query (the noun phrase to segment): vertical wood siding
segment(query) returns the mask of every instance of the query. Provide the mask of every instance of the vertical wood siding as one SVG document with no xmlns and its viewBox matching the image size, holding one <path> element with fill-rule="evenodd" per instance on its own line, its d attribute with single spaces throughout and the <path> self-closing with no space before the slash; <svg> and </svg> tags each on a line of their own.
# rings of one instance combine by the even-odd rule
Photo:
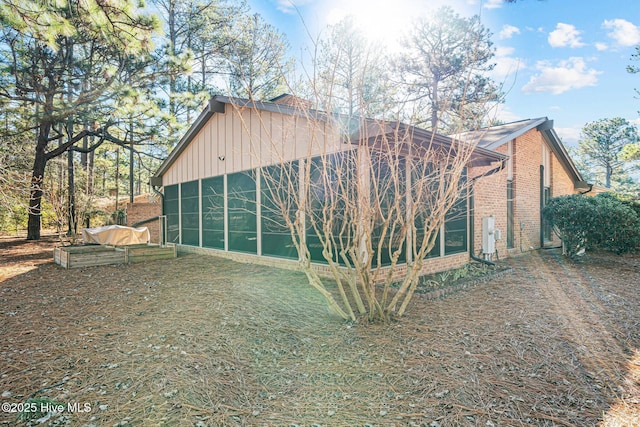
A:
<svg viewBox="0 0 640 427">
<path fill-rule="evenodd" d="M 341 144 L 340 139 L 336 132 L 331 130 L 327 123 L 268 111 L 258 111 L 247 108 L 237 110 L 232 106 L 227 106 L 227 113 L 215 113 L 166 172 L 163 176 L 163 186 L 247 170 L 262 166 L 303 158 L 346 149 L 346 144 Z"/>
</svg>

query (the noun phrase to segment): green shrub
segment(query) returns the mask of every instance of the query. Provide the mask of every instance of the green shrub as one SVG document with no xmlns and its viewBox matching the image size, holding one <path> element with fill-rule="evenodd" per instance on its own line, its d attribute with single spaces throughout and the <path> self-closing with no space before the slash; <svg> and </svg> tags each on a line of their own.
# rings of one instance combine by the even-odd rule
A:
<svg viewBox="0 0 640 427">
<path fill-rule="evenodd" d="M 563 242 L 564 253 L 568 256 L 574 256 L 581 250 L 602 249 L 615 252 L 619 254 L 634 251 L 640 248 L 640 216 L 631 206 L 630 202 L 623 202 L 615 194 L 605 193 L 594 197 L 588 197 L 580 195 L 561 196 L 551 199 L 543 211 L 544 216 L 551 224 Z"/>
</svg>

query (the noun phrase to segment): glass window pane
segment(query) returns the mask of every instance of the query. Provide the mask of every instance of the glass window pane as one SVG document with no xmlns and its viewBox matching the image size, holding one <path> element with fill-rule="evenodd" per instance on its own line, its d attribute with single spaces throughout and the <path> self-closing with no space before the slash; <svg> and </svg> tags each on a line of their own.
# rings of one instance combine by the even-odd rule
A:
<svg viewBox="0 0 640 427">
<path fill-rule="evenodd" d="M 179 211 L 178 188 L 178 184 L 164 187 L 163 211 L 167 218 L 167 242 L 172 243 L 179 243 Z"/>
<path fill-rule="evenodd" d="M 197 246 L 199 245 L 199 217 L 198 180 L 184 183 L 181 184 L 181 204 L 182 234 L 182 244 Z"/>
<path fill-rule="evenodd" d="M 444 228 L 445 248 L 445 255 L 448 255 L 467 251 L 467 201 L 466 194 L 464 194 L 447 214 Z"/>
<path fill-rule="evenodd" d="M 286 210 L 290 220 L 294 222 L 297 209 L 296 201 L 299 187 L 298 162 L 290 162 L 283 165 L 270 166 L 262 169 L 261 178 L 261 219 L 262 255 L 298 259 L 298 254 L 293 242 L 290 231 L 282 212 Z"/>
<path fill-rule="evenodd" d="M 202 225 L 203 229 L 202 238 L 202 245 L 209 248 L 224 249 L 224 176 L 217 176 L 217 177 L 202 179 Z"/>
<path fill-rule="evenodd" d="M 257 253 L 257 227 L 256 204 L 256 196 L 255 173 L 252 171 L 248 171 L 231 174 L 227 176 L 228 193 L 229 237 L 229 242 L 228 246 L 229 250 L 242 252 Z"/>
</svg>

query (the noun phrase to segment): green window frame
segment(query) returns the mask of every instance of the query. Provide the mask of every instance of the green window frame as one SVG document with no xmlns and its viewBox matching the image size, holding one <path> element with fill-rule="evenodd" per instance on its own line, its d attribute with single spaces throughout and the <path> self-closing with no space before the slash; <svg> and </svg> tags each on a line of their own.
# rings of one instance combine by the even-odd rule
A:
<svg viewBox="0 0 640 427">
<path fill-rule="evenodd" d="M 406 212 L 406 198 L 404 194 L 406 190 L 406 157 L 397 157 L 392 160 L 393 164 L 399 168 L 394 173 L 389 164 L 390 154 L 371 151 L 371 181 L 377 183 L 377 190 L 371 185 L 370 199 L 378 199 L 380 209 L 383 216 L 387 216 L 389 212 L 396 203 L 400 203 L 400 211 Z M 396 264 L 406 263 L 407 245 L 406 238 L 395 230 L 395 234 L 390 232 L 391 225 L 388 226 L 384 240 L 379 241 L 385 228 L 380 217 L 372 230 L 372 245 L 374 253 L 373 267 L 378 267 L 377 255 L 380 254 L 380 266 L 390 266 L 392 255 L 401 249 Z M 383 189 L 387 189 L 386 194 L 381 194 Z M 391 236 L 394 236 L 394 240 L 390 241 Z M 399 200 L 398 192 L 401 196 Z"/>
<path fill-rule="evenodd" d="M 257 230 L 256 197 L 257 196 L 255 171 L 251 170 L 227 175 L 228 225 L 228 250 L 233 251 L 257 254 Z"/>
<path fill-rule="evenodd" d="M 511 249 L 515 247 L 515 233 L 514 235 L 515 220 L 514 211 L 515 207 L 514 188 L 514 184 L 512 180 L 507 180 L 507 236 L 507 248 Z"/>
<path fill-rule="evenodd" d="M 290 230 L 283 216 L 283 209 L 287 209 L 290 221 L 295 221 L 299 188 L 298 161 L 266 167 L 261 169 L 261 243 L 262 255 L 292 259 L 298 259 L 298 253 L 293 241 Z"/>
<path fill-rule="evenodd" d="M 466 252 L 468 251 L 468 238 L 469 216 L 468 193 L 466 186 L 468 170 L 465 167 L 460 178 L 460 184 L 462 187 L 459 198 L 446 215 L 445 220 L 443 233 L 444 247 L 444 256 L 449 255 Z"/>
<path fill-rule="evenodd" d="M 543 226 L 543 231 L 544 241 L 552 241 L 552 228 L 550 222 L 546 220 L 542 216 Z M 543 208 L 548 204 L 551 198 L 551 188 L 547 186 L 543 190 Z"/>
<path fill-rule="evenodd" d="M 349 188 L 349 180 L 357 179 L 355 161 L 357 157 L 352 150 L 312 158 L 310 167 L 309 194 L 311 209 L 307 214 L 306 223 L 306 242 L 310 255 L 311 261 L 326 264 L 328 263 L 323 254 L 323 245 L 313 226 L 313 221 L 321 225 L 325 214 L 332 216 L 334 227 L 341 227 L 345 221 L 344 217 L 345 213 L 342 191 Z M 333 244 L 334 248 L 335 262 L 343 263 L 338 254 L 340 242 L 336 240 Z M 338 230 L 336 229 L 334 235 L 339 235 Z"/>
<path fill-rule="evenodd" d="M 179 197 L 178 184 L 164 186 L 163 210 L 167 223 L 167 229 L 166 231 L 168 243 L 179 243 L 180 234 L 179 213 Z"/>
<path fill-rule="evenodd" d="M 462 195 L 449 211 L 446 215 L 444 227 L 444 254 L 448 255 L 466 252 L 468 249 L 468 203 L 466 191 L 464 191 Z"/>
<path fill-rule="evenodd" d="M 202 180 L 202 199 L 201 203 L 202 209 L 202 246 L 215 249 L 224 249 L 225 230 L 224 229 L 225 220 L 224 213 L 224 176 L 207 178 Z"/>
<path fill-rule="evenodd" d="M 199 246 L 200 242 L 199 205 L 199 180 L 186 182 L 181 184 L 181 192 L 180 196 L 181 210 L 181 243 L 185 245 Z"/>
</svg>

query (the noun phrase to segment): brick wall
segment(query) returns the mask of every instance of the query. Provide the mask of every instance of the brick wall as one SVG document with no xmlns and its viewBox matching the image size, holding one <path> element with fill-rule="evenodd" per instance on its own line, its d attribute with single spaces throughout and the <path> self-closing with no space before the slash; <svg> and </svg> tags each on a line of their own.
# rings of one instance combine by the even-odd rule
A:
<svg viewBox="0 0 640 427">
<path fill-rule="evenodd" d="M 177 245 L 178 253 L 192 253 L 217 256 L 236 261 L 292 270 L 300 270 L 300 266 L 298 261 L 294 260 L 263 256 L 199 247 L 184 245 Z M 464 253 L 429 259 L 425 261 L 420 274 L 423 275 L 450 270 L 461 267 L 469 262 L 468 253 Z M 315 271 L 322 277 L 331 278 L 331 270 L 327 265 L 314 263 L 312 265 Z M 398 281 L 402 279 L 406 273 L 406 264 L 396 266 L 392 279 L 394 281 Z M 377 281 L 381 283 L 387 270 L 386 268 L 382 268 L 379 274 L 380 280 Z"/>
<path fill-rule="evenodd" d="M 515 202 L 514 215 L 515 247 L 524 251 L 540 248 L 540 167 L 542 163 L 542 149 L 544 142 L 541 134 L 537 130 L 532 130 L 515 139 L 514 146 L 514 192 Z M 519 224 L 523 224 L 522 230 Z"/>
<path fill-rule="evenodd" d="M 551 164 L 552 172 L 551 176 L 552 182 L 551 184 L 552 188 L 552 197 L 577 193 L 574 189 L 574 184 L 567 174 L 562 166 L 553 153 L 552 154 Z"/>
<path fill-rule="evenodd" d="M 137 202 L 135 203 L 127 203 L 127 225 L 132 226 L 136 223 L 151 218 L 156 217 L 162 214 L 162 207 L 160 202 Z M 151 243 L 160 243 L 160 229 L 159 222 L 157 220 L 141 225 L 148 228 L 150 232 Z"/>
<path fill-rule="evenodd" d="M 541 133 L 536 130 L 531 130 L 514 140 L 513 147 L 514 216 L 514 248 L 510 249 L 506 248 L 507 208 L 506 191 L 507 169 L 488 177 L 479 178 L 474 185 L 475 202 L 474 225 L 475 230 L 474 247 L 475 254 L 479 254 L 481 249 L 482 217 L 495 215 L 496 227 L 502 231 L 502 240 L 495 242 L 500 257 L 513 255 L 540 247 L 540 167 L 543 162 L 543 148 L 544 140 Z M 551 197 L 575 193 L 573 182 L 552 151 L 550 157 Z M 470 172 L 470 177 L 481 175 L 489 168 L 473 168 Z M 495 150 L 506 154 L 507 143 Z"/>
<path fill-rule="evenodd" d="M 474 209 L 473 214 L 474 220 L 473 253 L 478 256 L 481 256 L 482 242 L 482 218 L 490 216 L 494 216 L 496 229 L 501 230 L 502 234 L 501 240 L 496 241 L 496 248 L 499 256 L 506 255 L 507 251 L 506 240 L 507 218 L 507 173 L 506 168 L 498 172 L 491 175 L 478 178 L 474 184 Z M 494 167 L 486 167 L 484 168 L 474 168 L 471 177 L 480 176 Z M 506 154 L 506 145 L 494 150 Z"/>
</svg>

